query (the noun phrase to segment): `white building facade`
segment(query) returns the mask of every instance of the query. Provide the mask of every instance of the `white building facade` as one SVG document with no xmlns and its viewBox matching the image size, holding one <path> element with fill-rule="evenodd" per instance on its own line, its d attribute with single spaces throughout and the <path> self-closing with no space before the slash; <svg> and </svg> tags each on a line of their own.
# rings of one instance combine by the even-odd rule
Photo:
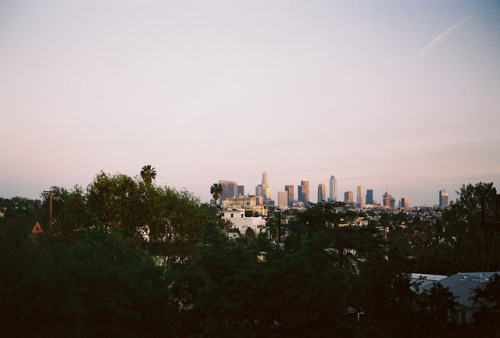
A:
<svg viewBox="0 0 500 338">
<path fill-rule="evenodd" d="M 223 218 L 229 221 L 233 224 L 234 228 L 238 229 L 241 235 L 245 234 L 248 228 L 251 228 L 255 234 L 259 234 L 260 232 L 264 231 L 266 223 L 265 219 L 261 216 L 255 217 L 245 217 L 245 209 L 237 209 L 233 210 L 223 210 Z"/>
</svg>

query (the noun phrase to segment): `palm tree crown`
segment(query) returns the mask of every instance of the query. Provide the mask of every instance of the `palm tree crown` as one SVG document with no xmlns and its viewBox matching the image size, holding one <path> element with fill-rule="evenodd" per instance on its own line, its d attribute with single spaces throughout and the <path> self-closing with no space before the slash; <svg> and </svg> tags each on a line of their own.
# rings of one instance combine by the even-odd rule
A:
<svg viewBox="0 0 500 338">
<path fill-rule="evenodd" d="M 211 193 L 214 199 L 215 203 L 215 216 L 216 218 L 217 210 L 217 201 L 222 194 L 223 190 L 222 185 L 219 183 L 215 183 L 211 186 L 210 190 L 210 194 Z"/>
<path fill-rule="evenodd" d="M 142 169 L 140 174 L 143 180 L 147 186 L 149 186 L 153 183 L 152 182 L 156 177 L 156 170 L 150 165 L 145 165 Z"/>
<path fill-rule="evenodd" d="M 217 183 L 215 183 L 211 186 L 210 190 L 210 194 L 211 193 L 215 201 L 215 204 L 217 204 L 217 201 L 222 194 L 223 189 L 221 184 Z"/>
</svg>

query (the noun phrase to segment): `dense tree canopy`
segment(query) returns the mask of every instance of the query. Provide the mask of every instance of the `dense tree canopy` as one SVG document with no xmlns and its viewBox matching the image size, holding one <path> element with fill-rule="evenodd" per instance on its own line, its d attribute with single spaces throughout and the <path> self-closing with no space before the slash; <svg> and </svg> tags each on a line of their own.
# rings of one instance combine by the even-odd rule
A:
<svg viewBox="0 0 500 338">
<path fill-rule="evenodd" d="M 146 252 L 136 251 L 132 243 L 118 232 L 108 233 L 102 229 L 94 230 L 79 236 L 76 242 L 70 245 L 57 243 L 47 246 L 50 235 L 41 233 L 34 236 L 29 234 L 31 229 L 27 224 L 12 222 L 1 230 L 9 240 L 0 244 L 0 321 L 4 334 L 16 332 L 16 336 L 38 336 L 43 337 L 66 336 L 118 336 L 137 337 L 165 335 L 175 335 L 179 328 L 176 311 L 170 304 L 168 282 L 164 269 L 154 264 L 153 260 Z"/>
<path fill-rule="evenodd" d="M 496 191 L 492 183 L 479 183 L 475 185 L 469 184 L 463 187 L 458 191 L 459 197 L 455 203 L 451 203 L 450 207 L 446 209 L 443 215 L 443 220 L 445 224 L 444 237 L 451 248 L 447 257 L 458 271 L 500 271 L 500 233 L 485 231 L 481 228 L 481 223 L 482 205 L 484 204 L 486 215 L 493 207 L 493 203 Z"/>
<path fill-rule="evenodd" d="M 405 228 L 398 225 L 412 220 L 399 214 L 382 218 L 375 224 L 391 228 L 387 236 L 375 226 L 348 225 L 359 216 L 339 203 L 317 203 L 295 215 L 283 229 L 291 232 L 283 243 L 276 243 L 272 231 L 256 234 L 248 231 L 245 238 L 229 241 L 221 219 L 212 220 L 207 207 L 200 206 L 191 194 L 146 183 L 141 179 L 119 174 L 111 175 L 102 172 L 84 189 L 77 186 L 70 190 L 53 186 L 54 231 L 48 231 L 48 194 L 44 193 L 41 206 L 27 199 L 17 198 L 0 202 L 8 207 L 0 223 L 0 320 L 4 332 L 15 332 L 21 336 L 107 336 L 146 337 L 171 336 L 376 337 L 466 336 L 478 331 L 485 336 L 498 336 L 499 277 L 494 277 L 487 286 L 476 291 L 475 299 L 480 308 L 473 324 L 459 326 L 456 320 L 456 301 L 450 291 L 438 285 L 426 292 L 418 292 L 418 285 L 411 282 L 409 273 L 418 267 L 430 272 L 438 267 L 449 269 L 495 268 L 497 244 L 494 234 L 485 233 L 479 228 L 480 214 L 476 207 L 495 193 L 491 185 L 463 186 L 458 200 L 446 211 L 442 225 L 426 220 Z M 30 233 L 35 220 L 41 220 L 45 233 Z"/>
</svg>

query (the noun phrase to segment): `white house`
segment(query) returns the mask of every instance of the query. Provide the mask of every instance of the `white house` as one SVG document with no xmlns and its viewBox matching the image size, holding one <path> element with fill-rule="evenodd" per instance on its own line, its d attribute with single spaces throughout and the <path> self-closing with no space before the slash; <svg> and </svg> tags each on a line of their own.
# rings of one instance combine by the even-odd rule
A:
<svg viewBox="0 0 500 338">
<path fill-rule="evenodd" d="M 245 217 L 245 210 L 241 209 L 233 209 L 231 210 L 223 210 L 223 218 L 231 222 L 234 226 L 236 228 L 240 231 L 240 234 L 244 235 L 249 227 L 257 234 L 260 233 L 265 226 L 266 222 L 264 218 L 260 216 L 256 217 Z"/>
</svg>

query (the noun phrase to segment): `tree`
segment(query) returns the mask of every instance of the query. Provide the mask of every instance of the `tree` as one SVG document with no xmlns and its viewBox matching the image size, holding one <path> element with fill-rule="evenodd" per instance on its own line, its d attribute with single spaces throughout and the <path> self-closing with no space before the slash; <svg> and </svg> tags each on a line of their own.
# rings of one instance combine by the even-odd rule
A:
<svg viewBox="0 0 500 338">
<path fill-rule="evenodd" d="M 223 193 L 223 189 L 221 184 L 219 183 L 215 183 L 211 186 L 210 190 L 210 194 L 211 193 L 214 199 L 215 203 L 215 214 L 214 219 L 216 219 L 217 215 L 217 201 L 222 194 Z"/>
<path fill-rule="evenodd" d="M 498 319 L 500 316 L 500 275 L 496 274 L 491 277 L 487 285 L 483 288 L 478 287 L 475 291 L 475 295 L 472 299 L 481 306 L 478 312 L 474 313 L 474 329 L 482 336 L 496 337 L 500 336 L 500 323 Z"/>
<path fill-rule="evenodd" d="M 181 301 L 185 310 L 183 314 L 183 327 L 190 331 L 182 332 L 186 336 L 220 336 L 251 337 L 255 336 L 272 337 L 330 336 L 334 333 L 340 336 L 353 336 L 351 320 L 346 316 L 352 281 L 353 273 L 335 266 L 337 259 L 336 254 L 327 250 L 328 244 L 324 235 L 320 233 L 305 241 L 298 252 L 291 254 L 276 246 L 263 253 L 246 248 L 243 242 L 229 242 L 225 247 L 205 245 L 200 246 L 193 264 L 186 267 L 172 287 L 175 298 Z"/>
<path fill-rule="evenodd" d="M 154 255 L 162 256 L 165 262 L 185 262 L 193 255 L 194 247 L 198 242 L 202 229 L 209 216 L 208 210 L 198 205 L 194 197 L 190 193 L 183 191 L 179 192 L 168 187 L 148 186 L 141 180 L 121 174 L 111 175 L 101 171 L 85 190 L 76 187 L 71 191 L 55 189 L 54 227 L 55 235 L 54 240 L 65 243 L 72 243 L 77 239 L 79 234 L 98 228 L 103 228 L 110 232 L 120 228 L 126 237 L 135 238 L 137 247 L 147 248 Z"/>
<path fill-rule="evenodd" d="M 122 236 L 121 232 L 108 232 L 100 229 L 78 236 L 78 240 L 69 245 L 58 243 L 46 246 L 45 237 L 53 235 L 41 233 L 34 236 L 30 234 L 30 227 L 22 224 L 10 224 L 6 227 L 1 231 L 8 239 L 0 244 L 0 298 L 2 302 L 0 309 L 0 324 L 5 332 L 14 332 L 19 336 L 55 337 L 62 336 L 84 337 L 89 336 L 123 336 L 130 337 L 175 336 L 178 329 L 177 309 L 171 305 L 168 276 L 165 269 L 156 265 L 148 253 L 136 250 L 133 241 Z"/>
<path fill-rule="evenodd" d="M 493 183 L 483 183 L 481 182 L 475 185 L 469 184 L 467 186 L 463 185 L 457 192 L 459 196 L 456 202 L 451 204 L 443 213 L 444 227 L 445 231 L 443 235 L 450 247 L 451 251 L 448 256 L 455 268 L 457 272 L 470 271 L 496 271 L 500 270 L 500 233 L 496 233 L 482 230 L 481 223 L 482 205 L 484 200 L 485 214 L 488 214 L 494 207 L 493 203 L 496 193 Z"/>
<path fill-rule="evenodd" d="M 144 165 L 140 173 L 141 176 L 146 186 L 150 186 L 152 185 L 152 181 L 156 178 L 156 170 L 150 165 Z"/>
<path fill-rule="evenodd" d="M 331 246 L 337 249 L 339 257 L 339 266 L 343 267 L 345 259 L 345 253 L 346 249 L 355 249 L 358 256 L 379 248 L 382 242 L 374 237 L 376 230 L 372 227 L 338 226 L 342 221 L 346 222 L 355 219 L 357 216 L 355 212 L 346 209 L 345 204 L 340 202 L 320 202 L 316 204 L 312 202 L 309 207 L 297 216 L 308 227 L 308 236 L 311 237 L 314 233 L 323 232 L 325 233 Z"/>
<path fill-rule="evenodd" d="M 366 256 L 365 260 L 359 262 L 359 274 L 355 288 L 352 306 L 364 312 L 363 324 L 371 331 L 363 336 L 384 336 L 382 332 L 391 337 L 402 337 L 410 335 L 414 326 L 415 317 L 414 306 L 415 295 L 410 288 L 410 278 L 407 272 L 402 254 L 390 248 L 388 252 L 383 251 L 373 252 Z"/>
</svg>

